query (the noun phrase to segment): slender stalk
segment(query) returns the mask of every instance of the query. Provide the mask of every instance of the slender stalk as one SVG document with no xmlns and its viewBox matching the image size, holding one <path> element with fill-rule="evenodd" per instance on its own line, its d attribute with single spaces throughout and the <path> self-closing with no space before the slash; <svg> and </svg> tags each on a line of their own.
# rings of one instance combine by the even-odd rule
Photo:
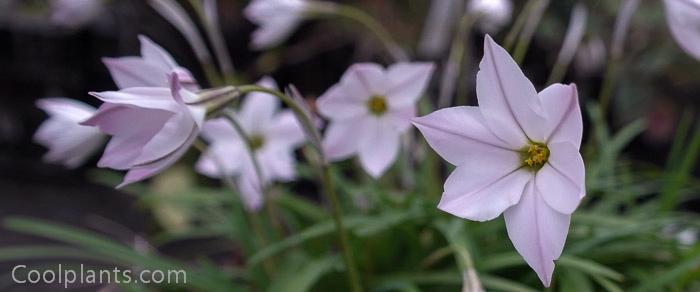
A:
<svg viewBox="0 0 700 292">
<path fill-rule="evenodd" d="M 610 50 L 610 57 L 599 96 L 599 103 L 600 103 L 603 116 L 605 116 L 609 107 L 610 97 L 617 75 L 617 68 L 623 55 L 624 43 L 627 32 L 631 19 L 640 3 L 640 0 L 625 0 L 621 5 L 616 20 Z"/>
<path fill-rule="evenodd" d="M 443 71 L 438 102 L 438 108 L 443 108 L 451 105 L 455 91 L 457 81 L 460 75 L 460 70 L 462 66 L 467 49 L 467 39 L 474 21 L 467 12 L 460 18 L 457 31 L 455 35 L 450 49 L 449 56 Z"/>
<path fill-rule="evenodd" d="M 268 197 L 268 189 L 264 181 L 262 168 L 256 155 L 255 150 L 251 147 L 252 143 L 249 135 L 245 131 L 240 124 L 235 118 L 232 111 L 226 111 L 223 115 L 231 124 L 234 128 L 237 133 L 244 141 L 245 146 L 247 153 L 251 160 L 257 177 L 258 177 L 259 187 L 263 197 L 266 198 Z M 270 217 L 271 222 L 273 226 L 279 235 L 283 234 L 281 227 L 276 221 L 270 208 L 272 202 L 265 203 L 265 208 L 267 213 Z"/>
<path fill-rule="evenodd" d="M 515 45 L 515 42 L 523 28 L 527 20 L 529 13 L 533 6 L 538 0 L 529 0 L 525 5 L 519 14 L 514 24 L 511 29 L 508 33 L 505 39 L 504 44 L 504 48 L 508 51 L 512 53 L 513 46 Z"/>
<path fill-rule="evenodd" d="M 374 18 L 362 10 L 349 5 L 335 4 L 337 5 L 322 6 L 317 8 L 319 13 L 340 16 L 354 21 L 364 26 L 375 35 L 385 48 L 391 57 L 397 61 L 405 61 L 409 59 L 406 53 L 398 44 L 387 30 Z"/>
<path fill-rule="evenodd" d="M 548 6 L 550 1 L 548 0 L 538 0 L 534 4 L 527 18 L 527 20 L 518 39 L 518 41 L 514 50 L 513 55 L 514 60 L 519 64 L 521 64 L 528 50 L 530 43 L 544 12 Z"/>
<path fill-rule="evenodd" d="M 338 198 L 330 172 L 330 166 L 327 161 L 325 154 L 322 148 L 315 148 L 321 159 L 319 164 L 321 184 L 325 195 L 331 206 L 332 214 L 338 239 L 347 271 L 348 279 L 352 291 L 356 292 L 363 291 L 358 271 L 354 263 L 347 236 L 343 227 L 342 214 Z M 292 110 L 298 120 L 305 129 L 307 134 L 315 145 L 320 145 L 320 136 L 310 117 L 306 115 L 304 109 L 290 97 L 278 91 L 254 85 L 246 85 L 238 87 L 242 94 L 253 92 L 261 92 L 270 94 L 278 98 Z"/>
<path fill-rule="evenodd" d="M 245 210 L 243 211 L 249 224 L 253 231 L 255 238 L 260 249 L 266 247 L 268 242 L 263 232 L 258 219 L 255 214 L 254 214 Z M 235 192 L 240 193 L 235 183 L 230 176 L 226 175 L 221 162 L 217 159 L 213 160 L 222 176 L 222 180 L 226 186 Z M 265 273 L 268 278 L 272 278 L 274 275 L 274 270 L 275 264 L 273 258 L 268 258 L 263 262 L 263 266 Z M 193 146 L 201 152 L 204 153 L 207 148 L 207 144 L 203 141 L 198 139 L 194 142 Z"/>
<path fill-rule="evenodd" d="M 560 82 L 564 76 L 579 46 L 586 29 L 587 17 L 587 9 L 580 2 L 572 11 L 571 18 L 564 41 L 556 62 L 548 78 L 547 84 L 551 84 Z"/>
<path fill-rule="evenodd" d="M 600 90 L 598 98 L 601 111 L 604 118 L 609 107 L 610 97 L 616 78 L 617 65 L 618 61 L 616 60 L 610 60 L 606 68 L 606 71 L 604 72 L 603 83 Z"/>
<path fill-rule="evenodd" d="M 204 4 L 201 0 L 189 0 L 191 6 L 192 6 L 205 29 L 207 36 L 211 42 L 212 46 L 225 81 L 231 79 L 234 73 L 234 66 L 227 46 L 218 22 L 219 19 L 217 13 L 218 12 L 216 0 L 203 0 Z"/>
</svg>

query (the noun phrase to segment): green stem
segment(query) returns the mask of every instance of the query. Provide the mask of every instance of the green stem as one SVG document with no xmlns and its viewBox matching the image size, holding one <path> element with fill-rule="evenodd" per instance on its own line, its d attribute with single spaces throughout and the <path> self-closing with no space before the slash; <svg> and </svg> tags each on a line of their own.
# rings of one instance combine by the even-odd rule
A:
<svg viewBox="0 0 700 292">
<path fill-rule="evenodd" d="M 252 229 L 257 244 L 257 248 L 261 250 L 267 246 L 267 241 L 262 229 L 259 221 L 255 214 L 253 214 L 247 210 L 243 210 L 244 213 L 249 224 Z M 235 183 L 230 176 L 226 175 L 222 165 L 219 160 L 214 159 L 214 163 L 219 167 L 219 171 L 222 175 L 222 180 L 226 186 L 227 186 L 235 192 L 240 193 L 240 192 L 237 188 Z M 268 278 L 272 278 L 274 275 L 274 270 L 275 264 L 273 258 L 268 258 L 263 263 L 264 271 Z M 197 139 L 192 145 L 201 152 L 204 153 L 208 146 L 203 140 Z"/>
<path fill-rule="evenodd" d="M 223 34 L 218 24 L 218 18 L 213 15 L 208 16 L 205 12 L 201 0 L 189 0 L 190 4 L 193 8 L 204 28 L 211 43 L 224 79 L 222 83 L 233 78 L 234 70 L 234 66 L 224 39 Z M 216 5 L 215 1 L 212 5 Z"/>
<path fill-rule="evenodd" d="M 407 54 L 398 44 L 387 30 L 373 17 L 362 10 L 348 5 L 336 4 L 337 5 L 322 6 L 317 8 L 317 11 L 323 14 L 336 15 L 355 21 L 364 26 L 375 35 L 395 61 L 403 61 L 408 60 Z"/>
<path fill-rule="evenodd" d="M 519 14 L 514 24 L 511 29 L 508 33 L 505 39 L 503 48 L 504 47 L 507 51 L 512 52 L 513 47 L 517 38 L 526 22 L 528 18 L 529 13 L 533 6 L 538 0 L 529 0 L 525 5 Z"/>
<path fill-rule="evenodd" d="M 613 59 L 608 64 L 606 70 L 604 74 L 604 78 L 603 83 L 600 90 L 598 98 L 602 115 L 604 117 L 607 115 L 607 111 L 609 107 L 610 101 L 610 96 L 612 92 L 616 78 L 617 65 L 618 61 Z"/>
<path fill-rule="evenodd" d="M 321 184 L 328 201 L 331 205 L 332 215 L 334 221 L 336 232 L 344 260 L 350 286 L 354 292 L 358 292 L 363 291 L 358 271 L 354 263 L 347 236 L 343 227 L 342 212 L 330 172 L 330 167 L 328 163 L 323 148 L 315 147 L 320 157 L 321 161 L 319 165 L 321 176 Z M 321 145 L 320 140 L 320 134 L 311 119 L 305 112 L 303 108 L 290 97 L 278 91 L 254 85 L 246 85 L 238 87 L 242 94 L 253 92 L 261 92 L 270 94 L 278 98 L 291 109 L 309 137 L 314 145 Z"/>
<path fill-rule="evenodd" d="M 467 38 L 471 30 L 474 19 L 467 12 L 460 18 L 457 30 L 450 49 L 448 60 L 444 69 L 440 86 L 440 93 L 438 101 L 438 108 L 442 108 L 450 106 L 452 103 L 457 81 L 460 75 L 460 69 L 463 68 L 464 58 L 467 51 Z"/>
<path fill-rule="evenodd" d="M 518 42 L 513 53 L 513 58 L 518 64 L 522 64 L 522 62 L 528 50 L 530 43 L 544 12 L 549 4 L 549 0 L 536 0 L 528 14 L 527 20 L 518 39 Z"/>
</svg>

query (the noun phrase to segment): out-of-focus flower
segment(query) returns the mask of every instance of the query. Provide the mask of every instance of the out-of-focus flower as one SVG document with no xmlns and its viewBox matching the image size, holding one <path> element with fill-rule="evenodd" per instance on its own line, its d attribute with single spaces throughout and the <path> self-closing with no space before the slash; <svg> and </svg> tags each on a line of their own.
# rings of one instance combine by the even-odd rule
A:
<svg viewBox="0 0 700 292">
<path fill-rule="evenodd" d="M 512 4 L 510 0 L 472 0 L 468 2 L 467 10 L 469 13 L 478 17 L 478 25 L 483 32 L 494 33 L 509 22 L 511 18 L 512 8 Z"/>
<path fill-rule="evenodd" d="M 447 161 L 458 166 L 445 183 L 445 189 L 438 207 L 444 211 L 466 219 L 480 221 L 491 220 L 504 213 L 508 234 L 516 249 L 536 272 L 545 286 L 549 286 L 555 260 L 559 258 L 565 242 L 571 215 L 585 194 L 584 178 L 585 171 L 579 148 L 582 136 L 582 119 L 575 85 L 555 84 L 538 93 L 507 52 L 486 35 L 484 53 L 477 79 L 477 94 L 479 107 L 456 107 L 443 109 L 413 120 L 433 149 Z"/>
<path fill-rule="evenodd" d="M 196 164 L 196 171 L 207 176 L 217 178 L 238 175 L 237 183 L 247 209 L 253 211 L 259 210 L 262 206 L 264 200 L 261 187 L 265 187 L 273 181 L 291 181 L 295 176 L 295 165 L 294 150 L 303 143 L 305 136 L 303 130 L 290 110 L 279 111 L 280 103 L 277 98 L 269 94 L 256 92 L 250 94 L 244 99 L 241 109 L 232 117 L 239 124 L 248 138 L 250 145 L 245 146 L 245 141 L 237 132 L 231 123 L 225 118 L 214 119 L 206 122 L 203 129 L 202 135 L 210 142 L 210 146 Z M 277 89 L 275 82 L 270 78 L 263 78 L 258 84 L 263 87 Z M 258 177 L 252 157 L 247 153 L 246 146 L 251 149 L 262 173 L 262 181 Z"/>
<path fill-rule="evenodd" d="M 93 92 L 91 94 L 104 102 L 93 116 L 80 124 L 98 127 L 101 131 L 112 136 L 97 166 L 121 170 L 129 170 L 119 187 L 148 178 L 162 171 L 177 161 L 187 150 L 199 133 L 205 117 L 206 109 L 202 106 L 185 104 L 197 100 L 196 94 L 181 88 L 177 74 L 171 73 L 170 78 L 171 87 L 136 87 L 123 89 L 119 91 Z"/>
<path fill-rule="evenodd" d="M 303 19 L 305 14 L 312 4 L 311 1 L 301 0 L 254 0 L 244 9 L 244 14 L 250 21 L 259 26 L 252 36 L 252 47 L 256 49 L 263 49 L 272 47 L 278 45 L 288 37 L 298 26 Z"/>
<path fill-rule="evenodd" d="M 177 74 L 180 84 L 188 90 L 196 90 L 198 86 L 196 81 L 188 70 L 178 65 L 169 53 L 146 36 L 139 35 L 139 39 L 141 47 L 141 57 L 103 58 L 103 62 L 107 67 L 116 85 L 121 89 L 133 87 L 169 87 L 169 75 L 173 72 Z"/>
<path fill-rule="evenodd" d="M 461 14 L 463 4 L 461 0 L 442 0 L 440 1 L 431 1 L 429 10 L 422 33 L 418 48 L 418 52 L 423 55 L 433 58 L 439 58 L 446 50 L 452 37 L 453 28 L 458 19 Z"/>
<path fill-rule="evenodd" d="M 148 0 L 148 4 L 159 14 L 175 27 L 185 38 L 194 51 L 197 58 L 202 64 L 211 64 L 212 58 L 202 36 L 196 26 L 183 7 L 175 0 Z"/>
<path fill-rule="evenodd" d="M 43 157 L 47 161 L 57 163 L 61 163 L 72 168 L 79 166 L 100 148 L 105 139 L 104 135 L 98 130 L 92 127 L 80 125 L 81 122 L 91 117 L 97 111 L 93 107 L 78 101 L 66 98 L 45 98 L 37 101 L 36 106 L 43 110 L 49 115 L 49 119 L 42 123 L 34 135 L 34 141 L 48 148 L 49 152 Z"/>
<path fill-rule="evenodd" d="M 385 69 L 376 64 L 364 63 L 351 66 L 343 75 L 340 82 L 332 87 L 318 99 L 317 104 L 320 114 L 331 121 L 323 142 L 327 157 L 331 160 L 342 160 L 357 153 L 364 170 L 375 178 L 381 176 L 396 158 L 399 148 L 400 135 L 410 129 L 410 119 L 414 117 L 416 112 L 415 103 L 422 96 L 435 68 L 432 63 L 397 63 Z"/>
<path fill-rule="evenodd" d="M 104 12 L 105 8 L 103 1 L 97 0 L 52 0 L 50 3 L 51 13 L 50 17 L 52 22 L 63 27 L 73 29 L 82 27 L 91 23 Z"/>
<path fill-rule="evenodd" d="M 683 49 L 687 53 L 700 61 L 700 0 L 664 0 L 666 11 L 666 17 L 668 25 L 673 36 L 677 42 Z"/>
<path fill-rule="evenodd" d="M 574 59 L 574 65 L 577 72 L 585 76 L 590 76 L 600 71 L 604 67 L 607 60 L 606 53 L 606 47 L 604 42 L 600 37 L 596 37 L 584 42 L 579 48 Z"/>
</svg>

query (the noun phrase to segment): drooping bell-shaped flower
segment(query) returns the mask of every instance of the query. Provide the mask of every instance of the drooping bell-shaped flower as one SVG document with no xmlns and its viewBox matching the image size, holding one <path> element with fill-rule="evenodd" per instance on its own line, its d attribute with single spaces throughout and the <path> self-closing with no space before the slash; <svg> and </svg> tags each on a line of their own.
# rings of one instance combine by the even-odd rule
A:
<svg viewBox="0 0 700 292">
<path fill-rule="evenodd" d="M 295 165 L 294 150 L 303 144 L 305 136 L 302 128 L 290 110 L 280 110 L 280 101 L 270 94 L 255 92 L 247 95 L 244 99 L 240 110 L 232 116 L 240 126 L 248 138 L 250 145 L 245 145 L 246 141 L 237 133 L 230 121 L 225 118 L 218 118 L 206 122 L 202 131 L 202 135 L 210 144 L 209 148 L 203 154 L 196 165 L 196 171 L 204 175 L 215 178 L 221 178 L 225 176 L 237 176 L 237 184 L 247 209 L 253 211 L 259 210 L 262 206 L 264 201 L 262 188 L 275 181 L 291 181 L 295 176 Z M 257 85 L 272 89 L 278 89 L 273 79 L 265 77 Z M 255 166 L 247 148 L 251 150 L 260 168 L 262 181 L 258 176 Z"/>
<path fill-rule="evenodd" d="M 204 106 L 186 104 L 197 101 L 196 95 L 180 86 L 178 75 L 173 72 L 170 76 L 171 87 L 136 87 L 123 89 L 119 91 L 93 92 L 91 94 L 104 102 L 93 116 L 80 124 L 98 127 L 101 131 L 112 136 L 97 166 L 128 171 L 123 181 L 118 187 L 146 179 L 162 171 L 177 161 L 188 149 L 198 135 L 204 121 L 206 110 Z"/>
<path fill-rule="evenodd" d="M 666 19 L 671 32 L 677 43 L 681 46 L 684 51 L 698 60 L 700 60 L 700 0 L 664 0 L 666 10 Z"/>
<path fill-rule="evenodd" d="M 303 19 L 304 15 L 313 3 L 306 0 L 253 0 L 244 10 L 245 15 L 250 21 L 259 26 L 257 30 L 253 32 L 251 45 L 254 49 L 263 49 L 273 47 L 284 41 L 298 26 Z"/>
<path fill-rule="evenodd" d="M 176 73 L 180 84 L 185 88 L 189 90 L 197 90 L 198 86 L 196 81 L 188 70 L 178 65 L 169 53 L 146 36 L 139 35 L 139 39 L 141 47 L 141 57 L 134 56 L 115 58 L 103 58 L 103 62 L 107 67 L 116 85 L 121 89 L 133 87 L 169 87 L 169 79 L 170 73 Z"/>
<path fill-rule="evenodd" d="M 48 148 L 49 152 L 44 156 L 44 160 L 55 163 L 61 163 L 68 167 L 74 168 L 82 164 L 101 147 L 106 137 L 99 130 L 92 127 L 80 125 L 80 123 L 89 118 L 95 113 L 96 109 L 88 105 L 78 101 L 66 98 L 45 98 L 37 101 L 36 105 L 48 114 L 49 118 L 40 126 L 33 137 L 34 141 Z"/>
<path fill-rule="evenodd" d="M 343 75 L 340 82 L 329 89 L 318 99 L 317 105 L 321 115 L 330 120 L 330 125 L 326 131 L 323 145 L 329 160 L 341 160 L 357 154 L 361 164 L 367 173 L 376 178 L 382 175 L 395 160 L 399 150 L 400 135 L 410 130 L 410 119 L 414 117 L 416 112 L 416 102 L 423 94 L 431 77 L 434 66 L 430 63 L 397 63 L 386 69 L 376 64 L 365 63 L 352 65 Z"/>
<path fill-rule="evenodd" d="M 443 109 L 413 120 L 432 148 L 446 160 L 457 167 L 448 178 L 438 208 L 451 214 L 470 220 L 487 221 L 504 214 L 508 234 L 516 249 L 536 272 L 544 285 L 549 286 L 554 267 L 554 262 L 561 254 L 568 231 L 570 217 L 585 194 L 585 168 L 579 151 L 582 135 L 582 119 L 575 85 L 554 84 L 538 93 L 507 52 L 486 35 L 483 57 L 477 77 L 477 94 L 479 107 L 463 106 Z"/>
</svg>

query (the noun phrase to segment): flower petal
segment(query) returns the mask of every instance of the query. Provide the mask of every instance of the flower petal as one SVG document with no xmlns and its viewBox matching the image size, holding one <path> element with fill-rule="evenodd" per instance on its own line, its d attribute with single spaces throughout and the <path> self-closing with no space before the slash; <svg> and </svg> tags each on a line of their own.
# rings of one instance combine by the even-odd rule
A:
<svg viewBox="0 0 700 292">
<path fill-rule="evenodd" d="M 180 148 L 189 138 L 192 131 L 199 132 L 197 127 L 191 116 L 184 112 L 176 114 L 168 120 L 158 132 L 142 147 L 141 152 L 138 158 L 134 160 L 133 164 L 146 164 L 161 159 Z"/>
<path fill-rule="evenodd" d="M 219 142 L 226 143 L 240 143 L 240 138 L 238 134 L 229 121 L 225 118 L 214 118 L 206 121 L 203 126 L 201 131 L 201 135 L 207 140 L 211 143 L 215 143 Z"/>
<path fill-rule="evenodd" d="M 220 178 L 224 175 L 231 176 L 235 174 L 240 170 L 242 164 L 240 157 L 247 154 L 243 147 L 240 143 L 232 143 L 221 142 L 211 144 L 207 149 L 200 157 L 195 166 L 195 170 L 199 173 L 214 178 Z"/>
<path fill-rule="evenodd" d="M 486 35 L 484 43 L 484 56 L 479 66 L 480 70 L 477 75 L 477 96 L 480 109 L 488 125 L 495 134 L 512 147 L 519 148 L 525 146 L 528 140 L 543 142 L 546 123 L 536 91 L 532 83 L 528 80 L 515 62 L 505 50 L 493 41 L 490 36 Z"/>
<path fill-rule="evenodd" d="M 239 188 L 244 205 L 248 211 L 257 212 L 262 208 L 264 200 L 263 195 L 260 184 L 257 179 L 257 176 L 253 175 L 242 175 L 238 178 L 237 183 L 238 188 Z"/>
<path fill-rule="evenodd" d="M 280 101 L 274 96 L 270 94 L 261 92 L 254 92 L 247 95 L 242 104 L 238 119 L 245 131 L 249 134 L 255 133 L 259 134 L 272 122 L 274 115 L 280 107 Z M 260 86 L 271 89 L 277 89 L 277 86 L 273 79 L 265 77 L 256 84 Z"/>
<path fill-rule="evenodd" d="M 102 60 L 110 73 L 115 84 L 121 89 L 136 87 L 168 87 L 168 82 L 167 75 L 168 71 L 164 71 L 160 66 L 145 61 L 139 57 L 122 57 L 120 58 L 103 58 Z"/>
<path fill-rule="evenodd" d="M 386 84 L 385 87 L 387 88 L 385 93 L 390 109 L 404 107 L 412 105 L 422 96 L 432 76 L 434 69 L 434 63 L 413 63 L 402 62 L 391 65 L 387 70 Z"/>
<path fill-rule="evenodd" d="M 358 63 L 352 65 L 344 74 L 341 81 L 348 97 L 362 101 L 367 100 L 374 95 L 386 95 L 386 77 L 384 68 L 378 64 L 370 63 Z"/>
<path fill-rule="evenodd" d="M 244 15 L 252 22 L 260 26 L 253 34 L 251 45 L 255 49 L 263 49 L 272 47 L 277 45 L 284 41 L 298 26 L 302 19 L 304 12 L 308 5 L 306 1 L 294 0 L 286 0 L 282 1 L 276 0 L 254 0 L 244 10 Z"/>
<path fill-rule="evenodd" d="M 538 275 L 544 286 L 549 287 L 554 267 L 554 261 L 560 256 L 567 237 L 570 220 L 570 216 L 555 211 L 546 204 L 531 181 L 527 186 L 519 203 L 506 210 L 504 214 L 508 235 L 516 249 L 529 265 Z"/>
<path fill-rule="evenodd" d="M 578 206 L 581 200 L 579 186 L 573 183 L 570 179 L 559 172 L 549 164 L 546 164 L 538 171 L 535 177 L 536 188 L 544 200 L 550 207 L 558 212 L 565 214 L 571 214 Z"/>
<path fill-rule="evenodd" d="M 103 132 L 113 136 L 106 148 L 98 164 L 98 167 L 107 167 L 115 169 L 127 169 L 131 166 L 133 161 L 140 155 L 142 147 L 154 136 L 173 115 L 171 112 L 161 110 L 143 109 L 137 107 L 125 106 L 110 104 L 103 104 L 94 116 L 81 124 L 98 127 Z M 138 128 L 132 125 L 140 125 Z"/>
<path fill-rule="evenodd" d="M 547 115 L 547 127 L 546 138 L 548 143 L 568 142 L 576 146 L 576 148 L 580 147 L 583 131 L 582 116 L 578 100 L 577 88 L 574 83 L 570 85 L 554 84 L 541 91 L 538 95 L 541 101 L 543 108 Z"/>
<path fill-rule="evenodd" d="M 675 0 L 664 0 L 667 22 L 672 35 L 684 51 L 700 61 L 700 32 L 698 28 L 700 25 L 700 3 L 691 1 Z"/>
<path fill-rule="evenodd" d="M 293 152 L 283 148 L 275 147 L 271 147 L 262 152 L 257 156 L 261 165 L 264 169 L 263 173 L 264 173 L 268 180 L 292 181 L 296 175 L 295 166 L 296 165 Z"/>
<path fill-rule="evenodd" d="M 191 128 L 190 134 L 186 141 L 178 146 L 180 147 L 168 155 L 158 160 L 146 164 L 133 166 L 126 174 L 123 181 L 117 188 L 121 188 L 129 184 L 149 178 L 161 172 L 176 162 L 179 158 L 183 156 L 197 137 L 198 133 L 193 125 Z"/>
<path fill-rule="evenodd" d="M 542 196 L 545 202 L 552 208 L 561 213 L 567 214 L 571 214 L 576 208 L 585 194 L 585 169 L 583 160 L 577 148 L 569 143 L 557 143 L 548 145 L 550 152 L 548 163 L 536 173 L 536 186 L 537 190 Z"/>
<path fill-rule="evenodd" d="M 336 84 L 318 98 L 316 104 L 320 114 L 329 119 L 334 120 L 344 120 L 358 117 L 369 113 L 365 102 L 364 96 L 368 97 L 367 93 L 362 93 L 364 97 L 358 97 L 352 90 L 345 90 L 349 87 L 342 84 Z"/>
<path fill-rule="evenodd" d="M 94 107 L 73 99 L 58 97 L 54 97 L 50 98 L 43 98 L 36 101 L 36 106 L 44 111 L 51 116 L 61 117 L 61 118 L 76 122 L 81 122 L 85 120 L 95 113 L 96 109 Z"/>
<path fill-rule="evenodd" d="M 361 164 L 367 173 L 374 178 L 379 178 L 391 165 L 395 160 L 399 150 L 400 134 L 391 128 L 388 123 L 377 120 L 371 120 L 366 126 L 367 133 L 359 139 L 358 152 Z M 353 126 L 358 127 L 358 125 Z"/>
<path fill-rule="evenodd" d="M 305 141 L 306 137 L 304 131 L 291 110 L 284 110 L 276 115 L 265 131 L 266 140 L 270 140 L 270 143 L 279 144 L 283 145 L 288 148 L 295 148 Z"/>
<path fill-rule="evenodd" d="M 473 163 L 473 165 L 460 166 L 450 175 L 445 183 L 445 190 L 439 203 L 438 208 L 453 215 L 470 220 L 481 221 L 487 221 L 496 218 L 505 210 L 518 203 L 528 182 L 532 179 L 532 174 L 523 169 L 515 170 L 518 166 L 513 165 L 510 157 L 490 157 L 486 156 L 481 161 Z"/>
<path fill-rule="evenodd" d="M 140 46 L 141 55 L 144 61 L 151 63 L 159 68 L 164 72 L 168 72 L 178 67 L 177 64 L 169 53 L 146 36 L 142 35 L 138 35 Z"/>
<path fill-rule="evenodd" d="M 181 111 L 181 105 L 174 100 L 171 90 L 169 87 L 136 87 L 123 89 L 119 91 L 91 92 L 89 93 L 104 102 L 110 104 L 129 105 L 142 108 L 151 109 L 158 109 L 173 112 L 177 112 Z"/>
<path fill-rule="evenodd" d="M 484 156 L 495 155 L 505 152 L 515 152 L 510 150 L 508 145 L 499 139 L 486 125 L 479 108 L 475 107 L 462 106 L 442 109 L 425 116 L 413 119 L 413 123 L 421 132 L 431 147 L 442 157 L 453 165 L 461 165 Z"/>
<path fill-rule="evenodd" d="M 394 130 L 400 133 L 406 132 L 411 126 L 411 119 L 415 117 L 416 113 L 416 105 L 409 105 L 402 108 L 393 109 L 386 113 L 383 118 L 391 125 Z"/>
<path fill-rule="evenodd" d="M 336 161 L 345 159 L 357 152 L 359 146 L 359 142 L 368 133 L 368 129 L 364 127 L 365 121 L 360 119 L 361 120 L 338 121 L 330 123 L 324 135 L 323 146 L 327 158 L 332 161 Z"/>
</svg>

